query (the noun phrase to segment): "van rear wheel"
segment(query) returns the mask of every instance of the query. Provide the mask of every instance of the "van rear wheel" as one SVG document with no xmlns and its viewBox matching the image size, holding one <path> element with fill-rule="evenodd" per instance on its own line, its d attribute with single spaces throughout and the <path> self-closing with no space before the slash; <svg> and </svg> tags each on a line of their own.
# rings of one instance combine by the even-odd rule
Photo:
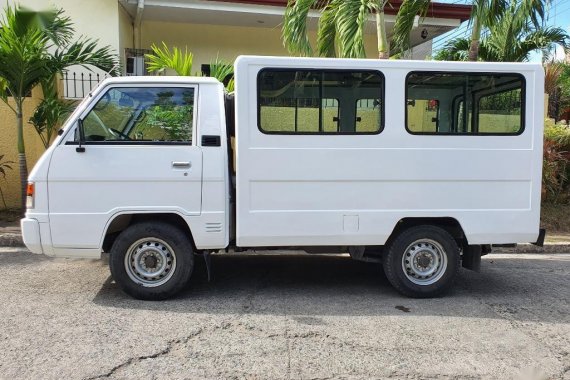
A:
<svg viewBox="0 0 570 380">
<path fill-rule="evenodd" d="M 401 293 L 409 297 L 420 298 L 434 297 L 442 294 L 450 289 L 459 269 L 460 261 L 459 248 L 454 238 L 445 230 L 437 226 L 423 225 L 410 228 L 401 232 L 389 246 L 384 257 L 384 271 L 390 283 Z"/>
<path fill-rule="evenodd" d="M 155 223 L 145 222 L 130 226 L 119 235 L 112 246 L 109 261 L 111 273 L 115 281 L 124 292 L 135 298 L 143 300 L 162 300 L 172 297 L 182 289 L 188 281 L 192 273 L 194 262 L 194 257 L 190 241 L 184 232 L 172 225 L 165 223 Z"/>
</svg>

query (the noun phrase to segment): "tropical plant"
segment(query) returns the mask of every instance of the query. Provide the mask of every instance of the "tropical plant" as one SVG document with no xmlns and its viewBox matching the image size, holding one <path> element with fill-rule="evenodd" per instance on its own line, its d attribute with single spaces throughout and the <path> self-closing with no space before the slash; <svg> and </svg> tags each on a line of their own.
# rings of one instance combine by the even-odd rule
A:
<svg viewBox="0 0 570 380">
<path fill-rule="evenodd" d="M 504 12 L 507 4 L 507 0 L 473 0 L 472 5 L 472 11 L 469 23 L 471 27 L 471 35 L 469 43 L 469 48 L 467 58 L 470 61 L 477 61 L 479 53 L 481 35 L 483 27 L 491 27 L 495 26 L 498 20 L 498 16 Z"/>
<path fill-rule="evenodd" d="M 486 20 L 483 24 L 484 15 L 471 21 L 473 29 L 471 39 L 459 38 L 450 41 L 435 55 L 435 59 L 446 60 L 477 60 L 501 62 L 513 62 L 528 61 L 531 53 L 535 51 L 541 51 L 545 56 L 549 56 L 556 44 L 567 50 L 570 46 L 570 35 L 563 29 L 544 25 L 545 9 L 546 0 L 511 0 L 500 5 L 494 5 L 498 10 L 488 11 L 493 21 Z M 476 35 L 484 32 L 484 36 L 479 41 Z M 478 32 L 476 28 L 483 28 L 484 30 Z M 473 7 L 475 12 L 477 7 Z M 492 6 L 488 5 L 486 9 Z"/>
<path fill-rule="evenodd" d="M 416 21 L 416 17 L 425 17 L 427 14 L 431 0 L 404 0 L 400 6 L 396 19 L 393 31 L 393 37 L 391 46 L 392 50 L 398 51 L 402 53 L 409 50 L 410 46 L 410 35 Z"/>
<path fill-rule="evenodd" d="M 34 87 L 43 81 L 47 80 L 71 65 L 91 65 L 115 75 L 118 65 L 117 57 L 111 53 L 110 47 L 97 48 L 97 42 L 93 40 L 82 38 L 73 42 L 74 32 L 70 18 L 63 16 L 63 10 L 54 10 L 39 12 L 31 11 L 18 6 L 13 7 L 7 6 L 5 10 L 5 15 L 0 21 L 0 84 L 0 97 L 16 115 L 16 120 L 19 169 L 20 174 L 22 211 L 25 209 L 27 174 L 27 167 L 23 129 L 23 104 Z"/>
<path fill-rule="evenodd" d="M 551 120 L 547 119 L 545 123 L 544 136 L 543 178 L 543 199 L 552 202 L 566 202 L 570 201 L 570 128 L 564 125 L 556 124 Z"/>
<path fill-rule="evenodd" d="M 34 128 L 46 149 L 48 148 L 56 133 L 57 129 L 60 125 L 63 119 L 67 117 L 75 108 L 74 102 L 60 99 L 57 90 L 56 78 L 51 78 L 45 81 L 42 81 L 41 85 L 43 96 L 41 103 L 37 106 L 33 114 L 28 121 Z"/>
<path fill-rule="evenodd" d="M 570 152 L 570 127 L 565 125 L 549 123 L 547 122 L 545 127 L 544 132 L 545 139 L 551 140 L 557 144 L 565 151 Z M 570 159 L 570 155 L 568 158 Z"/>
<path fill-rule="evenodd" d="M 544 65 L 545 75 L 545 92 L 548 96 L 548 105 L 547 114 L 557 123 L 561 109 L 570 99 L 565 98 L 567 94 L 562 90 L 562 76 L 566 68 L 564 63 L 552 60 Z"/>
<path fill-rule="evenodd" d="M 7 170 L 11 170 L 13 169 L 11 165 L 15 162 L 7 160 L 4 160 L 5 155 L 1 154 L 0 157 L 0 176 L 4 179 L 5 179 Z M 0 196 L 5 210 L 7 206 L 2 188 L 0 185 Z"/>
<path fill-rule="evenodd" d="M 569 161 L 556 143 L 551 140 L 545 139 L 544 144 L 543 171 L 543 197 L 545 201 L 557 202 L 566 200 L 564 196 L 567 192 L 565 190 L 568 186 L 568 169 Z"/>
<path fill-rule="evenodd" d="M 558 88 L 557 86 L 556 98 L 559 100 L 557 104 L 554 105 L 554 111 L 556 111 L 552 117 L 557 121 L 561 119 L 565 120 L 567 125 L 570 121 L 570 64 L 566 63 L 560 63 L 563 68 L 557 81 Z"/>
<path fill-rule="evenodd" d="M 181 76 L 192 76 L 193 55 L 187 48 L 183 51 L 175 46 L 172 50 L 162 41 L 162 48 L 154 44 L 151 47 L 152 53 L 145 55 L 149 62 L 147 67 L 149 72 L 162 73 L 167 69 L 171 69 Z M 216 78 L 225 85 L 227 91 L 233 91 L 235 83 L 233 77 L 234 70 L 233 65 L 218 57 L 210 63 L 210 72 L 209 76 Z M 199 76 L 204 75 L 201 73 L 195 73 L 194 76 Z"/>
<path fill-rule="evenodd" d="M 305 56 L 315 56 L 315 50 L 312 46 L 307 31 L 307 23 L 310 9 L 316 8 L 320 10 L 317 35 L 316 55 L 326 57 L 362 58 L 366 57 L 364 42 L 364 31 L 366 23 L 371 15 L 375 15 L 378 57 L 382 59 L 390 58 L 390 45 L 388 44 L 385 21 L 385 9 L 389 4 L 389 0 L 289 0 L 285 13 L 282 31 L 282 41 L 290 53 Z M 429 4 L 429 0 L 405 0 L 406 5 L 405 12 L 399 12 L 397 18 L 401 27 L 394 31 L 394 38 L 399 40 L 397 45 L 401 48 L 409 38 L 410 30 L 417 13 L 411 12 L 417 8 L 419 12 Z M 417 6 L 420 2 L 422 7 Z"/>
<path fill-rule="evenodd" d="M 186 49 L 183 51 L 177 47 L 173 47 L 172 51 L 164 42 L 162 42 L 162 48 L 153 43 L 151 46 L 152 54 L 147 54 L 146 57 L 148 61 L 147 68 L 149 72 L 163 72 L 167 69 L 173 70 L 180 76 L 192 76 L 193 54 Z"/>
<path fill-rule="evenodd" d="M 210 76 L 215 78 L 222 82 L 234 73 L 234 69 L 232 64 L 224 61 L 218 58 L 210 63 Z"/>
<path fill-rule="evenodd" d="M 224 83 L 225 87 L 228 92 L 233 92 L 235 87 L 234 72 L 234 65 L 221 59 L 218 57 L 210 63 L 210 71 L 209 76 L 215 78 L 220 82 Z"/>
</svg>

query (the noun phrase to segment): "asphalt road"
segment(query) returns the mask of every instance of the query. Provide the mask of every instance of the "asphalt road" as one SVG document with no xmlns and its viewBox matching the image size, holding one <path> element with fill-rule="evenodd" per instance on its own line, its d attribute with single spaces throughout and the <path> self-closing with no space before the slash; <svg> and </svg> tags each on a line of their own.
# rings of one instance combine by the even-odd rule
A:
<svg viewBox="0 0 570 380">
<path fill-rule="evenodd" d="M 133 300 L 124 295 L 110 279 L 108 268 L 100 261 L 78 261 L 49 258 L 10 248 L 1 248 L 0 256 L 0 378 L 11 379 L 187 378 L 308 379 L 428 378 L 443 379 L 520 379 L 570 379 L 570 254 L 546 255 L 490 255 L 484 258 L 481 274 L 462 270 L 454 291 L 443 299 L 415 300 L 401 297 L 390 287 L 378 266 L 352 261 L 347 257 L 298 255 L 226 255 L 213 257 L 214 279 L 208 284 L 202 262 L 197 266 L 194 278 L 186 291 L 174 300 L 153 303 Z"/>
</svg>

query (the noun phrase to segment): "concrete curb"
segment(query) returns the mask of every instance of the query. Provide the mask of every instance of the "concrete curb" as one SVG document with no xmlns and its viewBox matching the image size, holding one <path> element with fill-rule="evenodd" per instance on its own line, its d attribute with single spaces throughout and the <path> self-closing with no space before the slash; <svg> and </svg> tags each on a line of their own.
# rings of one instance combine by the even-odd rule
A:
<svg viewBox="0 0 570 380">
<path fill-rule="evenodd" d="M 540 247 L 530 244 L 520 244 L 514 248 L 494 247 L 492 253 L 545 253 L 549 254 L 554 253 L 570 253 L 570 242 L 563 243 L 547 243 L 544 247 Z M 21 234 L 15 233 L 0 233 L 0 247 L 25 247 Z"/>
<path fill-rule="evenodd" d="M 520 244 L 513 248 L 497 247 L 493 247 L 492 253 L 544 253 L 548 254 L 555 253 L 570 253 L 570 243 L 545 243 L 544 247 L 540 247 L 530 244 Z"/>
</svg>

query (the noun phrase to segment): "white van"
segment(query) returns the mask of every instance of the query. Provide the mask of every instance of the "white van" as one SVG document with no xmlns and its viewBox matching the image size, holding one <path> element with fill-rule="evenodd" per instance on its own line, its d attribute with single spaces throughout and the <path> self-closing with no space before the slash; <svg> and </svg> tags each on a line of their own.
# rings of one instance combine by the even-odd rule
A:
<svg viewBox="0 0 570 380">
<path fill-rule="evenodd" d="M 423 61 L 239 57 L 235 67 L 236 92 L 228 96 L 220 82 L 205 77 L 125 77 L 106 80 L 78 106 L 55 141 L 31 171 L 26 218 L 22 220 L 23 241 L 32 252 L 60 257 L 100 258 L 103 252 L 110 253 L 110 270 L 117 284 L 129 295 L 142 299 L 164 299 L 177 293 L 191 277 L 195 255 L 227 249 L 292 247 L 310 252 L 348 252 L 354 259 L 382 262 L 389 281 L 404 295 L 429 298 L 448 290 L 461 265 L 477 271 L 481 255 L 490 252 L 492 245 L 531 242 L 542 243 L 545 233 L 539 230 L 542 162 L 544 73 L 539 64 L 429 62 Z"/>
</svg>

